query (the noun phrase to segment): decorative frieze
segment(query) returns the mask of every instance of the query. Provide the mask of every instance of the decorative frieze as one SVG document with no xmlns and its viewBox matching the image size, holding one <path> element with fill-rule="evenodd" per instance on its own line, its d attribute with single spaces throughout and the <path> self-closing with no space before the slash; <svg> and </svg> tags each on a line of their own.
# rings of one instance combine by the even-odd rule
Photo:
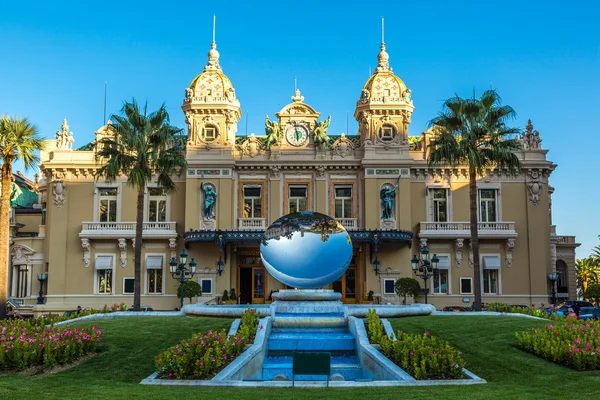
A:
<svg viewBox="0 0 600 400">
<path fill-rule="evenodd" d="M 509 269 L 512 265 L 513 260 L 513 256 L 512 252 L 514 248 L 515 244 L 515 239 L 507 239 L 506 246 L 506 264 Z"/>
<path fill-rule="evenodd" d="M 460 269 L 462 262 L 462 250 L 464 246 L 464 239 L 462 238 L 458 238 L 457 240 L 456 238 L 455 253 L 456 267 Z"/>
<path fill-rule="evenodd" d="M 127 246 L 126 239 L 124 238 L 119 238 L 118 240 L 118 244 L 120 251 L 120 264 L 122 268 L 125 268 L 127 263 Z"/>
<path fill-rule="evenodd" d="M 86 238 L 82 238 L 81 240 L 83 251 L 83 260 L 85 268 L 89 267 L 90 263 L 90 240 Z"/>
<path fill-rule="evenodd" d="M 63 181 L 58 181 L 53 184 L 53 189 L 54 203 L 59 210 L 62 207 L 66 200 L 67 186 Z"/>
</svg>

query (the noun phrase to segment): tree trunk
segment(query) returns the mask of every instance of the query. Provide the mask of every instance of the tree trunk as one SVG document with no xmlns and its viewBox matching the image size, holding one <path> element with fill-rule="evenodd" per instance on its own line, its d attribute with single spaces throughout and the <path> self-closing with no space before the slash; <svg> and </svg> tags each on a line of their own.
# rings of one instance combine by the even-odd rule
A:
<svg viewBox="0 0 600 400">
<path fill-rule="evenodd" d="M 141 254 L 142 244 L 143 222 L 144 198 L 144 193 L 145 187 L 138 188 L 137 199 L 136 228 L 134 256 L 134 300 L 133 307 L 134 311 L 140 311 L 141 301 Z"/>
<path fill-rule="evenodd" d="M 11 163 L 5 161 L 1 169 L 1 189 L 0 212 L 0 321 L 6 317 L 6 307 L 8 299 L 9 254 L 10 204 L 12 169 Z"/>
<path fill-rule="evenodd" d="M 469 169 L 469 187 L 470 209 L 470 224 L 471 244 L 473 255 L 474 290 L 475 304 L 475 311 L 481 311 L 481 273 L 479 251 L 478 225 L 477 210 L 478 209 L 477 202 L 477 176 L 475 168 L 471 166 Z"/>
</svg>

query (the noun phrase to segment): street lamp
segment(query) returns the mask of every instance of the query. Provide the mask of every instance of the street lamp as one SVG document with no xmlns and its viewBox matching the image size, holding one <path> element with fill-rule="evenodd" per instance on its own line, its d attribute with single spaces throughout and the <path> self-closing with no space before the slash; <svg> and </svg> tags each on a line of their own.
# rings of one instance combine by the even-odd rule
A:
<svg viewBox="0 0 600 400">
<path fill-rule="evenodd" d="M 553 306 L 554 306 L 557 300 L 556 293 L 555 283 L 557 282 L 558 278 L 558 273 L 549 273 L 547 277 L 548 279 L 551 283 L 551 296 L 550 300 Z"/>
<path fill-rule="evenodd" d="M 380 269 L 381 262 L 379 261 L 377 257 L 376 257 L 374 262 L 373 263 L 373 269 L 376 275 L 377 275 Z"/>
<path fill-rule="evenodd" d="M 428 291 L 427 284 L 427 280 L 433 276 L 435 272 L 438 268 L 439 259 L 435 253 L 429 261 L 429 249 L 425 246 L 420 253 L 420 259 L 415 254 L 411 260 L 411 266 L 414 274 L 424 280 L 425 290 L 425 302 L 427 305 L 427 295 Z"/>
<path fill-rule="evenodd" d="M 40 273 L 42 274 L 37 274 L 37 279 L 39 280 L 40 284 L 40 288 L 39 295 L 37 298 L 37 304 L 44 304 L 43 287 L 43 283 L 47 280 L 48 276 L 48 274 L 46 273 Z"/>
<path fill-rule="evenodd" d="M 219 259 L 216 263 L 217 271 L 219 275 L 220 277 L 222 273 L 224 268 L 224 263 L 221 257 L 221 255 Z"/>
<path fill-rule="evenodd" d="M 189 269 L 186 265 L 188 255 L 184 247 L 179 256 L 180 260 L 179 265 L 176 260 L 174 256 L 169 262 L 170 272 L 171 276 L 180 283 L 181 301 L 181 309 L 183 308 L 183 304 L 185 295 L 185 282 L 191 280 L 196 273 L 197 264 L 193 257 L 189 265 Z"/>
</svg>

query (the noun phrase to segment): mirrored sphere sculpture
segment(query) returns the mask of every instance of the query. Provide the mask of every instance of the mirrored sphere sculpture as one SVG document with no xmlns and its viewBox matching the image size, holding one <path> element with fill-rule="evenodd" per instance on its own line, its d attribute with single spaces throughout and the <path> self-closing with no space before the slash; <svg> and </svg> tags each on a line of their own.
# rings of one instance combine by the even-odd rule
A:
<svg viewBox="0 0 600 400">
<path fill-rule="evenodd" d="M 273 222 L 266 231 L 260 245 L 261 257 L 264 265 L 272 276 L 280 282 L 293 288 L 312 289 L 324 287 L 335 281 L 343 275 L 351 262 L 353 250 L 351 238 L 341 223 L 330 217 L 316 212 L 300 212 L 286 215 Z"/>
</svg>

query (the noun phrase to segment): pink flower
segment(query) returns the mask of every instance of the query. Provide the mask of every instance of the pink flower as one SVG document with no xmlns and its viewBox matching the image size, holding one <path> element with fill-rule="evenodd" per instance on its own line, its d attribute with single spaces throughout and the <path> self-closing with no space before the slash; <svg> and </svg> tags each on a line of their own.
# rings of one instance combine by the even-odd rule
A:
<svg viewBox="0 0 600 400">
<path fill-rule="evenodd" d="M 427 331 L 425 331 L 425 335 L 426 337 L 430 337 L 430 333 Z"/>
</svg>

